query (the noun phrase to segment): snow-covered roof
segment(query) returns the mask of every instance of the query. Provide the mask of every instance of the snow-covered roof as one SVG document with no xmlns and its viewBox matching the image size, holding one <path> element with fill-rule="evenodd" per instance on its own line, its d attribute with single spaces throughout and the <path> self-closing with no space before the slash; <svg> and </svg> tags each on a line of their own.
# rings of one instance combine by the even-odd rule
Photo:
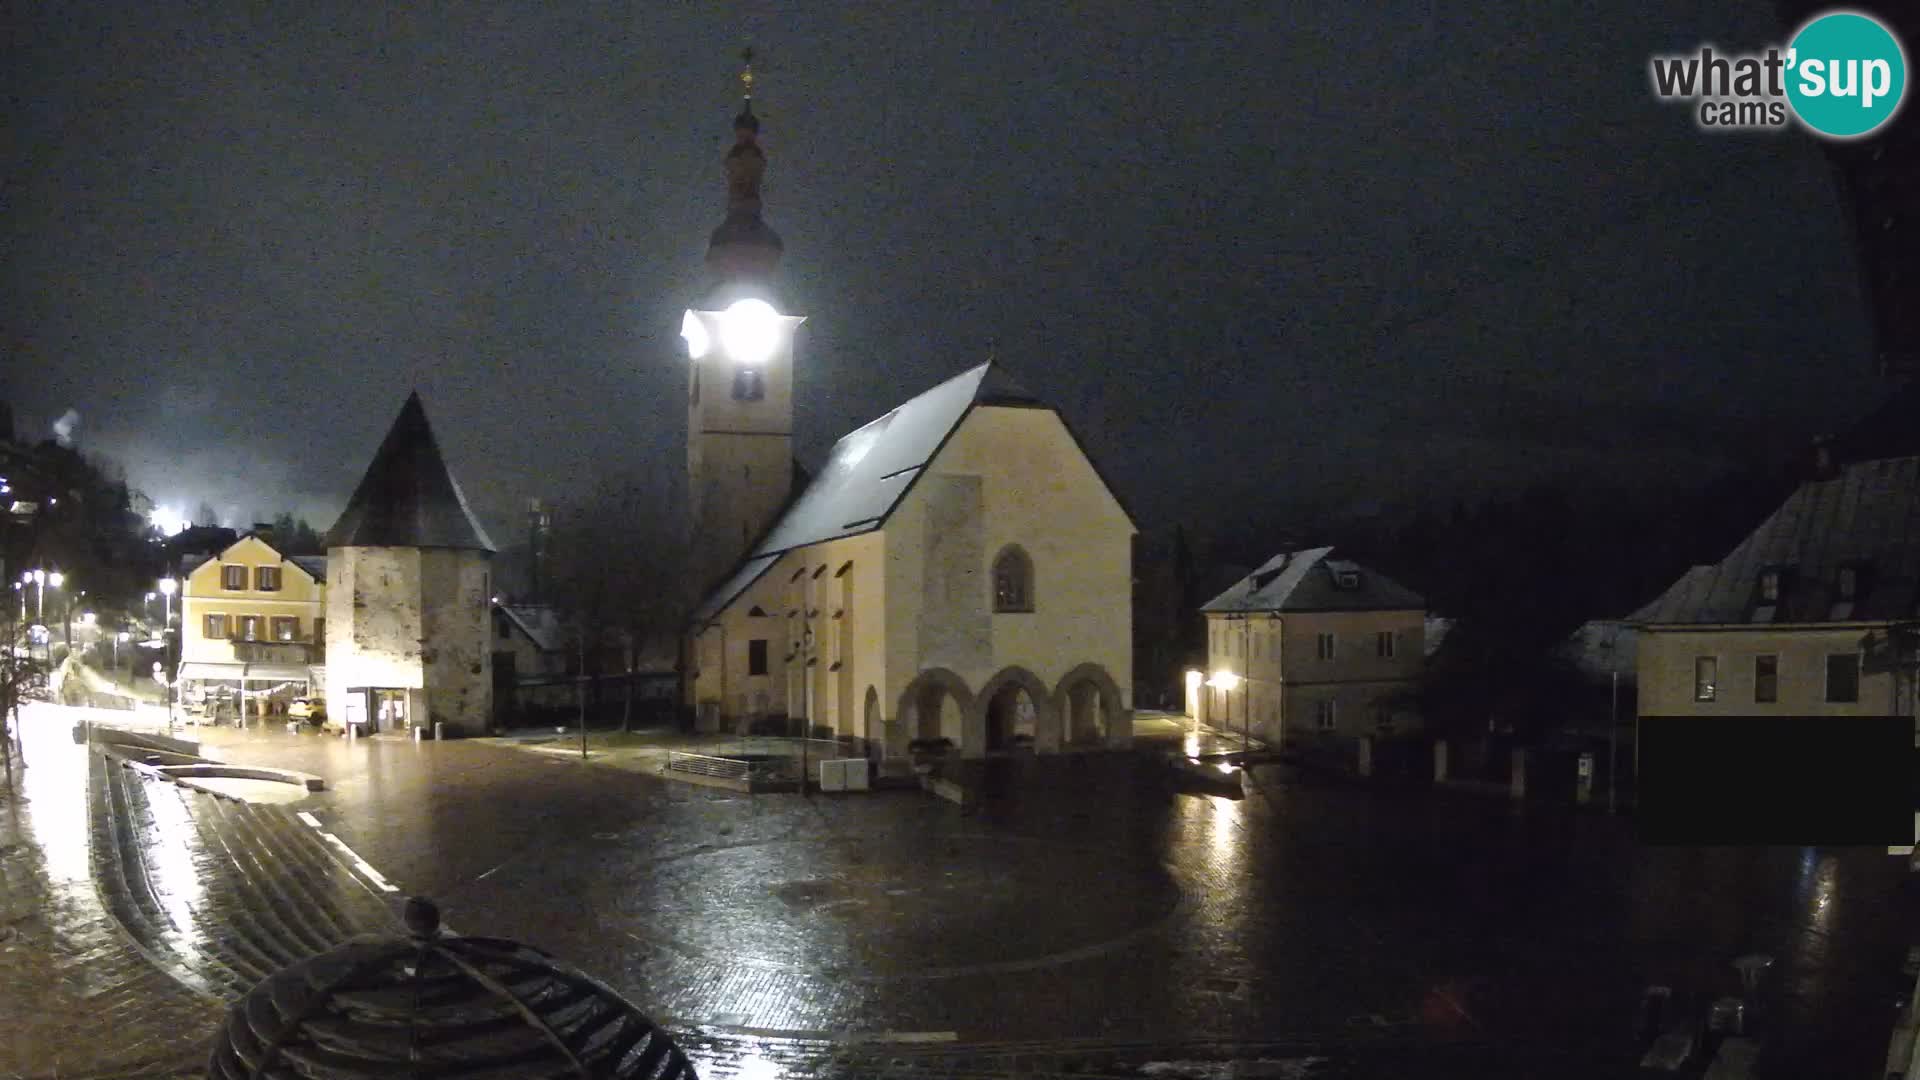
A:
<svg viewBox="0 0 1920 1080">
<path fill-rule="evenodd" d="M 1828 477 L 1804 484 L 1719 563 L 1691 568 L 1659 597 L 1629 617 L 1641 625 L 1782 624 L 1920 619 L 1920 456 L 1857 462 Z M 1763 596 L 1762 579 L 1772 573 L 1778 597 Z M 1843 594 L 1843 571 L 1854 587 L 1851 599 Z"/>
<path fill-rule="evenodd" d="M 965 417 L 977 406 L 1047 407 L 991 360 L 935 386 L 838 440 L 826 463 L 732 575 L 705 598 L 692 615 L 695 622 L 713 617 L 753 584 L 784 552 L 819 543 L 879 530 Z"/>
<path fill-rule="evenodd" d="M 1350 560 L 1333 557 L 1334 547 L 1323 547 L 1279 554 L 1202 606 L 1203 612 L 1346 611 L 1425 610 L 1425 599 L 1395 581 Z"/>
</svg>

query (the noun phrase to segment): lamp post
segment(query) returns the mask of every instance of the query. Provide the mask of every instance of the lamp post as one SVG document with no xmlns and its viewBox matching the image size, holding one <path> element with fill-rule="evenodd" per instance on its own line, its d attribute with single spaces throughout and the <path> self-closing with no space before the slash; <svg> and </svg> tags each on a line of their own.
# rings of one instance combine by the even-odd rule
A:
<svg viewBox="0 0 1920 1080">
<path fill-rule="evenodd" d="M 163 596 L 165 605 L 162 635 L 164 660 L 168 677 L 164 684 L 167 689 L 168 715 L 168 730 L 171 734 L 175 728 L 174 711 L 178 680 L 173 673 L 171 614 L 171 599 L 178 586 L 177 580 L 170 576 L 159 579 L 158 590 Z"/>
<path fill-rule="evenodd" d="M 1618 686 L 1619 678 L 1617 644 L 1619 629 L 1617 625 L 1610 629 L 1609 635 L 1603 644 L 1603 649 L 1607 653 L 1611 687 L 1609 719 L 1609 764 L 1607 797 L 1609 815 L 1617 812 L 1617 787 L 1616 783 L 1617 763 L 1618 709 Z"/>
</svg>

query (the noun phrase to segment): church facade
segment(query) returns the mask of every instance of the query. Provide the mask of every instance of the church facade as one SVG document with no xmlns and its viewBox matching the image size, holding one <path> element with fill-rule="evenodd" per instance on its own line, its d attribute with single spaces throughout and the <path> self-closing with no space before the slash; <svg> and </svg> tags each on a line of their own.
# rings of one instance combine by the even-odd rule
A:
<svg viewBox="0 0 1920 1080">
<path fill-rule="evenodd" d="M 685 693 L 705 731 L 746 731 L 760 725 L 853 739 L 875 757 L 902 758 L 915 740 L 945 740 L 963 757 L 1026 746 L 1039 752 L 1127 744 L 1131 737 L 1131 549 L 1135 525 L 1062 417 L 992 361 L 962 372 L 839 439 L 821 473 L 798 485 L 792 458 L 793 335 L 802 320 L 782 307 L 774 281 L 781 243 L 760 218 L 759 181 L 766 165 L 749 97 L 727 158 L 730 212 L 709 243 L 710 287 L 682 322 L 690 362 L 688 462 L 697 568 L 708 588 L 690 620 L 684 645 Z"/>
</svg>

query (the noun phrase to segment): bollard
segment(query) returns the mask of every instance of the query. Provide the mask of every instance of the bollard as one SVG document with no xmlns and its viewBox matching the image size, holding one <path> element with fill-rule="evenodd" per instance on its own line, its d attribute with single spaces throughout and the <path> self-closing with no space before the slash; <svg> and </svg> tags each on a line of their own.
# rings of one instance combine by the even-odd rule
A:
<svg viewBox="0 0 1920 1080">
<path fill-rule="evenodd" d="M 444 738 L 444 722 L 439 722 L 435 721 L 433 726 L 434 734 L 434 741 L 442 741 Z"/>
<path fill-rule="evenodd" d="M 413 741 L 417 744 L 423 740 L 424 727 L 421 725 L 414 725 L 412 728 Z"/>
<path fill-rule="evenodd" d="M 1576 801 L 1580 805 L 1585 806 L 1591 802 L 1594 782 L 1595 755 L 1589 752 L 1579 755 L 1577 769 Z"/>
<path fill-rule="evenodd" d="M 1357 767 L 1360 778 L 1369 778 L 1373 775 L 1374 767 L 1374 739 L 1370 736 L 1363 736 L 1359 739 Z"/>
</svg>

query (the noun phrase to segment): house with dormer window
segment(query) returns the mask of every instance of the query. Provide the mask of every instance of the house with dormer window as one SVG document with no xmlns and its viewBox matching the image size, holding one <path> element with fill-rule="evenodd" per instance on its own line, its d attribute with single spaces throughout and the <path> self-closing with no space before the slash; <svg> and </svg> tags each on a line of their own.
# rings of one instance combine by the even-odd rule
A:
<svg viewBox="0 0 1920 1080">
<path fill-rule="evenodd" d="M 1363 736 L 1406 732 L 1419 721 L 1399 704 L 1416 685 L 1425 661 L 1426 604 L 1422 597 L 1384 575 L 1323 547 L 1277 555 L 1201 607 L 1208 628 L 1208 666 L 1195 687 L 1192 707 L 1201 721 L 1228 733 L 1245 733 L 1272 745 L 1349 743 Z"/>
<path fill-rule="evenodd" d="M 1915 712 L 1912 666 L 1920 634 L 1920 457 L 1897 457 L 1825 466 L 1718 563 L 1694 567 L 1630 619 L 1641 631 L 1638 652 L 1639 711 L 1642 716 L 1780 715 L 1797 717 L 1906 715 Z"/>
</svg>

